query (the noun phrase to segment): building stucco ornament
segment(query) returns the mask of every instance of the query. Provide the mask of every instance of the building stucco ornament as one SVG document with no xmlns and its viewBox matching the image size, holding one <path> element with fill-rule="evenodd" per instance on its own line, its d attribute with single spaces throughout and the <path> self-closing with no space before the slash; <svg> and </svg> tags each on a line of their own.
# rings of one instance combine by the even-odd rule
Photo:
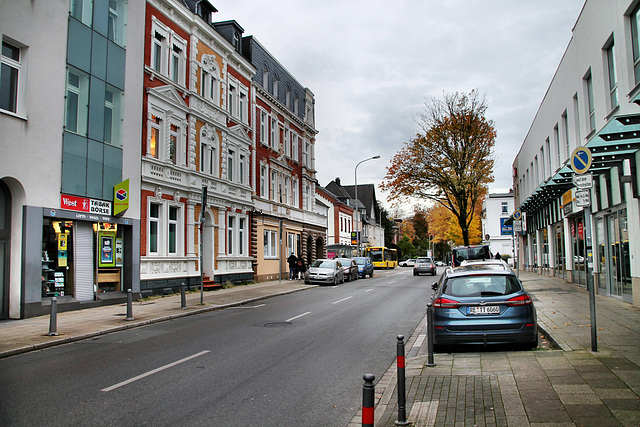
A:
<svg viewBox="0 0 640 427">
<path fill-rule="evenodd" d="M 162 194 L 162 190 L 160 186 L 157 186 L 155 190 L 155 197 L 158 199 L 162 198 L 163 192 Z"/>
<path fill-rule="evenodd" d="M 178 191 L 176 191 L 173 196 L 174 201 L 177 203 L 181 202 L 180 201 L 180 192 Z"/>
<path fill-rule="evenodd" d="M 203 70 L 210 74 L 214 74 L 219 75 L 218 70 L 218 64 L 217 64 L 215 56 L 210 54 L 204 54 L 202 57 L 201 61 L 201 65 Z"/>
</svg>

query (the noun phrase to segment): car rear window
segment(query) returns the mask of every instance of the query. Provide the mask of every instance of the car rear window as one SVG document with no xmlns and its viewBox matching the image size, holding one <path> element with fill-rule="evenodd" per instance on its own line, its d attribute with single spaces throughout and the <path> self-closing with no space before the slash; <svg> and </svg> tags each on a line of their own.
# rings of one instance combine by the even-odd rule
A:
<svg viewBox="0 0 640 427">
<path fill-rule="evenodd" d="M 326 260 L 316 260 L 311 266 L 311 267 L 324 268 L 335 268 L 336 261 L 330 260 L 332 261 Z"/>
<path fill-rule="evenodd" d="M 489 250 L 487 246 L 480 246 L 476 247 L 471 247 L 453 248 L 453 256 L 455 265 L 460 265 L 461 262 L 465 260 L 477 260 L 490 259 L 491 255 Z"/>
<path fill-rule="evenodd" d="M 443 294 L 456 297 L 491 296 L 499 296 L 508 295 L 522 290 L 520 283 L 514 276 L 492 275 L 486 275 L 484 276 L 478 275 L 476 276 L 470 276 L 449 278 L 444 285 Z"/>
<path fill-rule="evenodd" d="M 366 258 L 354 258 L 355 261 L 357 265 L 366 265 Z"/>
<path fill-rule="evenodd" d="M 416 263 L 430 263 L 432 262 L 430 258 L 418 258 L 416 261 Z"/>
</svg>

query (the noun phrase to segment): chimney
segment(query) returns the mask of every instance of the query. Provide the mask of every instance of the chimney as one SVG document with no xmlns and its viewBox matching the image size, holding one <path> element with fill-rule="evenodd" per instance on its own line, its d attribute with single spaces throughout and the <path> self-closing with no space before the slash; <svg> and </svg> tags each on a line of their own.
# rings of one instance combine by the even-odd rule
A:
<svg viewBox="0 0 640 427">
<path fill-rule="evenodd" d="M 335 178 L 335 183 L 339 186 L 341 186 L 340 178 L 338 177 Z"/>
</svg>

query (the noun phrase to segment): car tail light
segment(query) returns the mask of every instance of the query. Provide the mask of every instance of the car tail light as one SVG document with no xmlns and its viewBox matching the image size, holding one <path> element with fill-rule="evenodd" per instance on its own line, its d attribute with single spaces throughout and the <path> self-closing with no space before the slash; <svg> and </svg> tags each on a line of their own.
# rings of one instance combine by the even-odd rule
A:
<svg viewBox="0 0 640 427">
<path fill-rule="evenodd" d="M 438 308 L 458 308 L 461 304 L 457 301 L 444 298 L 441 297 L 436 299 L 433 303 L 433 307 Z"/>
<path fill-rule="evenodd" d="M 527 295 L 520 295 L 522 296 L 515 297 L 508 300 L 507 299 L 508 303 L 507 305 L 511 307 L 515 306 L 519 306 L 532 304 L 532 299 Z"/>
</svg>

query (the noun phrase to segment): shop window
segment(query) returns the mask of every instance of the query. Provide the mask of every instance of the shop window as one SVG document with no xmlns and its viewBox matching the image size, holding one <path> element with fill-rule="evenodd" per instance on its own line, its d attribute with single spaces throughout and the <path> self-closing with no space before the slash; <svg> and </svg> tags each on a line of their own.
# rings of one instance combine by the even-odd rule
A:
<svg viewBox="0 0 640 427">
<path fill-rule="evenodd" d="M 74 296 L 73 260 L 73 222 L 69 221 L 45 219 L 43 225 L 42 248 L 42 297 L 49 297 Z"/>
</svg>

